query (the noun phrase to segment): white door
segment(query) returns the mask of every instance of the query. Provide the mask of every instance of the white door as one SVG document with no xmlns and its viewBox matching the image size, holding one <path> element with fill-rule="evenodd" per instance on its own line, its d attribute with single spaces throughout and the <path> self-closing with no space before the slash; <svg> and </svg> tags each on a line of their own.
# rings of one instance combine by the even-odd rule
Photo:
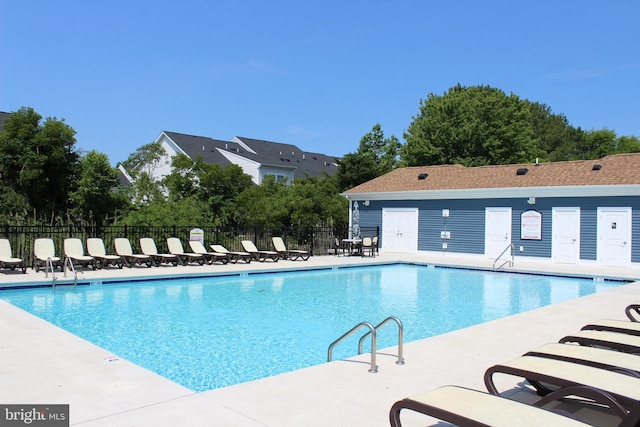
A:
<svg viewBox="0 0 640 427">
<path fill-rule="evenodd" d="M 385 208 L 382 213 L 382 236 L 381 249 L 385 251 L 405 253 L 414 253 L 417 251 L 418 233 L 418 209 Z"/>
<path fill-rule="evenodd" d="M 512 222 L 512 208 L 488 208 L 485 209 L 485 255 L 489 258 L 495 258 L 499 256 L 511 242 Z"/>
<path fill-rule="evenodd" d="M 552 208 L 552 258 L 554 262 L 576 264 L 579 259 L 580 249 L 580 208 Z"/>
<path fill-rule="evenodd" d="M 597 212 L 598 216 L 597 235 L 597 257 L 599 263 L 606 266 L 623 267 L 627 267 L 631 258 L 631 208 L 598 208 Z"/>
</svg>

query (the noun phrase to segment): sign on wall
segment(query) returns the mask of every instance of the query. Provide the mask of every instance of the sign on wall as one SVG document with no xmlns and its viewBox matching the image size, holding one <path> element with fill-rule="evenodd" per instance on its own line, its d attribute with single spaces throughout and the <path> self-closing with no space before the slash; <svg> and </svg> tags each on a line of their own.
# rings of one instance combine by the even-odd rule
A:
<svg viewBox="0 0 640 427">
<path fill-rule="evenodd" d="M 533 210 L 529 210 L 521 213 L 521 240 L 542 240 L 542 215 L 540 212 Z"/>
</svg>

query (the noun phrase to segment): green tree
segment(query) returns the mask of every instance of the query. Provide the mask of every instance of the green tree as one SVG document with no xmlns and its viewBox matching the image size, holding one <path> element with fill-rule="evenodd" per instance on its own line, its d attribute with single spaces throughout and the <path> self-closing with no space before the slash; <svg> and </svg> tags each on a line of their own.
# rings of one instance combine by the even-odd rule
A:
<svg viewBox="0 0 640 427">
<path fill-rule="evenodd" d="M 532 162 L 539 153 L 528 109 L 524 103 L 515 95 L 506 95 L 503 91 L 487 86 L 464 87 L 458 84 L 442 96 L 429 94 L 427 100 L 421 101 L 420 112 L 413 120 L 404 135 L 406 143 L 401 150 L 402 163 L 407 166 L 443 164 L 461 164 L 470 166 Z"/>
<path fill-rule="evenodd" d="M 246 189 L 236 196 L 236 202 L 237 210 L 235 216 L 235 222 L 242 226 L 254 226 L 279 227 L 289 223 L 289 215 L 286 197 L 286 193 L 288 186 L 284 183 L 276 183 L 274 175 L 269 175 L 264 178 L 263 182 L 259 185 L 255 185 Z"/>
<path fill-rule="evenodd" d="M 182 154 L 177 154 L 172 161 L 172 173 L 162 181 L 169 193 L 169 201 L 177 201 L 188 197 L 192 197 L 204 204 L 208 213 L 208 224 L 215 225 L 234 224 L 234 220 L 237 216 L 237 212 L 235 197 L 246 189 L 254 185 L 250 176 L 243 173 L 242 168 L 236 165 L 230 165 L 208 164 L 203 162 L 201 155 L 193 160 Z"/>
<path fill-rule="evenodd" d="M 131 202 L 135 205 L 143 206 L 164 200 L 165 198 L 161 184 L 155 177 L 156 170 L 161 166 L 161 162 L 165 157 L 167 153 L 159 142 L 154 142 L 142 146 L 133 153 L 121 164 L 133 180 L 129 189 Z"/>
<path fill-rule="evenodd" d="M 577 147 L 584 142 L 585 134 L 580 128 L 575 128 L 570 125 L 567 118 L 562 114 L 555 114 L 551 112 L 551 108 L 546 105 L 526 100 L 524 101 L 528 108 L 532 125 L 538 144 L 539 151 L 537 155 L 539 156 L 541 161 L 562 161 L 569 160 L 574 158 Z"/>
<path fill-rule="evenodd" d="M 379 123 L 373 126 L 372 131 L 364 135 L 361 139 L 356 154 L 372 158 L 377 165 L 377 174 L 382 175 L 389 172 L 398 166 L 398 156 L 401 145 L 396 137 L 392 136 L 386 139 Z"/>
<path fill-rule="evenodd" d="M 128 225 L 132 225 L 177 226 L 192 226 L 208 224 L 207 211 L 206 205 L 194 197 L 188 197 L 172 202 L 154 200 L 130 212 L 123 222 Z"/>
<path fill-rule="evenodd" d="M 72 212 L 76 218 L 82 218 L 98 225 L 106 225 L 109 215 L 113 220 L 117 215 L 119 210 L 127 209 L 128 203 L 128 198 L 118 182 L 118 171 L 112 167 L 106 154 L 93 150 L 85 154 L 80 161 L 80 172 L 76 190 L 69 194 L 73 204 Z"/>
<path fill-rule="evenodd" d="M 33 209 L 40 217 L 49 217 L 64 213 L 68 207 L 68 192 L 73 191 L 79 164 L 79 155 L 75 148 L 75 131 L 62 120 L 50 117 L 41 122 L 42 117 L 31 108 L 23 107 L 5 119 L 0 137 L 0 172 L 4 186 L 12 189 L 3 192 L 2 200 L 10 205 L 2 208 L 17 209 Z"/>
<path fill-rule="evenodd" d="M 289 222 L 282 225 L 289 225 L 303 227 L 309 227 L 325 225 L 334 225 L 345 226 L 348 221 L 348 201 L 339 194 L 336 179 L 329 176 L 323 177 L 311 177 L 296 180 L 291 186 L 287 187 L 287 200 L 289 216 Z"/>
<path fill-rule="evenodd" d="M 380 124 L 376 124 L 369 133 L 365 134 L 360 140 L 358 150 L 354 153 L 345 154 L 339 162 L 337 171 L 338 187 L 341 192 L 360 184 L 389 172 L 398 166 L 398 157 L 401 145 L 397 138 L 393 135 L 386 139 Z"/>
</svg>

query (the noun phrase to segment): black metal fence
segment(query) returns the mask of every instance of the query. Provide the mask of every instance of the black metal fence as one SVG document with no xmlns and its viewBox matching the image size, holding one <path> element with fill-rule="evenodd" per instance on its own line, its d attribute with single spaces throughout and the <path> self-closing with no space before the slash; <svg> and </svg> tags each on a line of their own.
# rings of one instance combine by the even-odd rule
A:
<svg viewBox="0 0 640 427">
<path fill-rule="evenodd" d="M 310 251 L 314 255 L 334 254 L 336 238 L 341 239 L 349 236 L 349 228 L 323 227 L 304 228 L 290 227 L 280 228 L 256 227 L 237 228 L 221 227 L 156 226 L 108 226 L 104 227 L 75 225 L 59 226 L 13 226 L 5 225 L 0 231 L 0 237 L 9 239 L 11 245 L 13 256 L 24 259 L 28 266 L 32 265 L 34 239 L 39 238 L 53 238 L 57 256 L 63 255 L 63 243 L 65 238 L 80 238 L 86 245 L 86 239 L 92 237 L 102 237 L 108 253 L 114 253 L 113 239 L 123 237 L 130 239 L 133 250 L 139 252 L 139 238 L 150 237 L 154 239 L 159 252 L 167 252 L 166 240 L 169 236 L 181 238 L 185 250 L 189 250 L 188 243 L 191 231 L 195 229 L 203 230 L 205 246 L 219 243 L 231 251 L 242 251 L 241 240 L 252 240 L 259 249 L 273 250 L 271 236 L 281 236 L 289 249 L 301 249 Z M 379 227 L 361 227 L 361 236 L 379 236 Z"/>
</svg>

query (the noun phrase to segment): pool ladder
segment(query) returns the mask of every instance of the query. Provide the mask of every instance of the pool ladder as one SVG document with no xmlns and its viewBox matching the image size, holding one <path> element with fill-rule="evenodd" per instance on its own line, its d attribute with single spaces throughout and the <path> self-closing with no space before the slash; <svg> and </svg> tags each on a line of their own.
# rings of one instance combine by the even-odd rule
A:
<svg viewBox="0 0 640 427">
<path fill-rule="evenodd" d="M 514 263 L 514 244 L 509 244 L 500 254 L 494 261 L 493 264 L 493 269 L 496 270 L 500 269 L 506 265 L 507 265 L 508 263 L 509 267 L 513 267 Z M 503 263 L 498 266 L 497 265 L 498 261 L 500 261 L 503 256 L 508 252 L 506 251 L 510 251 L 510 259 L 505 260 Z"/>
<path fill-rule="evenodd" d="M 359 339 L 358 354 L 362 354 L 364 341 L 371 335 L 371 355 L 370 368 L 367 372 L 374 373 L 378 373 L 378 367 L 376 363 L 377 339 L 377 331 L 386 324 L 392 322 L 396 323 L 398 327 L 398 358 L 395 364 L 404 365 L 403 350 L 403 325 L 400 319 L 394 316 L 390 316 L 374 327 L 370 322 L 361 322 L 348 331 L 329 345 L 327 361 L 331 362 L 335 346 L 362 328 L 366 328 L 369 330 Z"/>
<path fill-rule="evenodd" d="M 63 263 L 63 276 L 66 277 L 67 275 L 67 266 L 73 274 L 74 278 L 73 282 L 74 288 L 77 286 L 78 277 L 77 276 L 77 272 L 75 268 L 71 259 L 71 258 L 66 257 Z M 45 274 L 45 279 L 47 276 L 49 271 L 51 271 L 52 279 L 52 288 L 56 289 L 55 288 L 57 279 L 55 275 L 55 270 L 52 259 L 50 257 L 46 259 Z"/>
</svg>

